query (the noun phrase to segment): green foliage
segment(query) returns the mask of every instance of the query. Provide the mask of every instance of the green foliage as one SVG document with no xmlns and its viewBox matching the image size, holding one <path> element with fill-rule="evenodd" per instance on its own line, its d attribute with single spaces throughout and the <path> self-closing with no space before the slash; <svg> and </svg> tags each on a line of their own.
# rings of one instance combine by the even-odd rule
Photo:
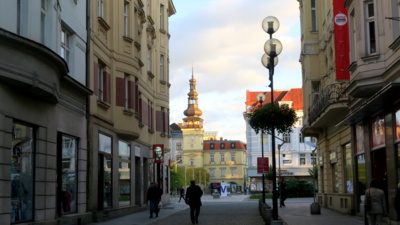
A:
<svg viewBox="0 0 400 225">
<path fill-rule="evenodd" d="M 203 168 L 191 168 L 187 167 L 186 170 L 186 185 L 185 182 L 185 167 L 179 166 L 177 166 L 172 169 L 170 173 L 171 175 L 171 189 L 173 190 L 190 185 L 190 180 L 194 179 L 198 185 L 200 183 L 204 185 L 204 182 L 209 183 L 210 181 L 210 177 L 208 172 Z"/>
<path fill-rule="evenodd" d="M 313 195 L 313 188 L 312 184 L 305 181 L 300 181 L 296 179 L 291 179 L 287 181 L 286 180 L 288 198 L 289 197 L 312 197 Z"/>
<path fill-rule="evenodd" d="M 312 175 L 313 179 L 317 180 L 318 178 L 318 168 L 315 164 L 313 167 L 314 168 L 309 168 L 308 171 L 311 177 Z"/>
<path fill-rule="evenodd" d="M 252 112 L 247 115 L 249 119 L 249 124 L 255 131 L 258 134 L 259 131 L 264 131 L 270 133 L 275 129 L 280 133 L 287 133 L 291 132 L 291 128 L 298 119 L 295 110 L 291 109 L 287 105 L 283 105 L 279 106 L 278 104 L 269 104 L 258 108 Z"/>
</svg>

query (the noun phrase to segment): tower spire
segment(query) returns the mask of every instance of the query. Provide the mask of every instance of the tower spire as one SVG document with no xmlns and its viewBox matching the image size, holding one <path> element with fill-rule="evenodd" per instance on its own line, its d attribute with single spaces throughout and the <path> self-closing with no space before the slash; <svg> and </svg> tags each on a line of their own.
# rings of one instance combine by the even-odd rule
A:
<svg viewBox="0 0 400 225">
<path fill-rule="evenodd" d="M 202 116 L 202 111 L 199 109 L 198 104 L 198 94 L 196 90 L 196 79 L 194 78 L 194 74 L 193 63 L 192 66 L 192 77 L 189 82 L 190 84 L 190 90 L 188 94 L 188 108 L 184 111 L 184 115 L 187 117 L 183 119 L 187 124 L 190 124 L 201 128 L 203 119 L 200 118 L 201 114 Z"/>
</svg>

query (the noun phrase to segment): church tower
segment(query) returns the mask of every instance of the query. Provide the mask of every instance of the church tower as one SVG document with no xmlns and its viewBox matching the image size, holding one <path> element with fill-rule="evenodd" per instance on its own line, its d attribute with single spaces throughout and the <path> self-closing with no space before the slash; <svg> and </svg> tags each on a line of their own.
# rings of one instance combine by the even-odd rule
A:
<svg viewBox="0 0 400 225">
<path fill-rule="evenodd" d="M 182 124 L 181 128 L 183 135 L 183 164 L 187 166 L 187 168 L 196 167 L 203 167 L 203 138 L 204 134 L 203 123 L 203 119 L 201 118 L 202 112 L 199 108 L 198 101 L 198 94 L 196 90 L 196 81 L 194 78 L 193 67 L 192 70 L 192 77 L 190 80 L 190 90 L 188 94 L 188 108 L 184 112 L 185 118 L 183 118 L 184 123 Z"/>
</svg>

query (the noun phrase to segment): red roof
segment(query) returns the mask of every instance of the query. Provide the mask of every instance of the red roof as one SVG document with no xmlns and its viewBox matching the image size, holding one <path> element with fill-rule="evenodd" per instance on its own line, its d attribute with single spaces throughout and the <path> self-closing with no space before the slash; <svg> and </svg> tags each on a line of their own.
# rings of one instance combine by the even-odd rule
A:
<svg viewBox="0 0 400 225">
<path fill-rule="evenodd" d="M 294 110 L 302 110 L 303 108 L 303 101 L 302 88 L 292 88 L 294 89 L 286 90 L 278 90 L 274 91 L 274 101 L 275 103 L 281 101 L 290 101 L 292 102 L 292 106 Z M 262 103 L 265 104 L 271 103 L 271 92 L 262 92 L 258 91 L 254 92 L 247 90 L 246 93 L 246 109 L 247 111 L 251 110 L 256 107 L 260 104 L 257 100 L 256 97 L 258 94 L 263 93 L 266 97 L 264 102 Z"/>
</svg>

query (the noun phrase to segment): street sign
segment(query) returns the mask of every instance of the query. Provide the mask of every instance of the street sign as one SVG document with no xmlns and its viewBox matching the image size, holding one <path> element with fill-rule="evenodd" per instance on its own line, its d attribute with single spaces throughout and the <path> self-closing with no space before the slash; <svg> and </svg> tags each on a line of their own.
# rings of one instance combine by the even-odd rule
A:
<svg viewBox="0 0 400 225">
<path fill-rule="evenodd" d="M 268 157 L 258 157 L 257 160 L 257 173 L 262 174 L 269 173 L 269 161 Z"/>
</svg>

